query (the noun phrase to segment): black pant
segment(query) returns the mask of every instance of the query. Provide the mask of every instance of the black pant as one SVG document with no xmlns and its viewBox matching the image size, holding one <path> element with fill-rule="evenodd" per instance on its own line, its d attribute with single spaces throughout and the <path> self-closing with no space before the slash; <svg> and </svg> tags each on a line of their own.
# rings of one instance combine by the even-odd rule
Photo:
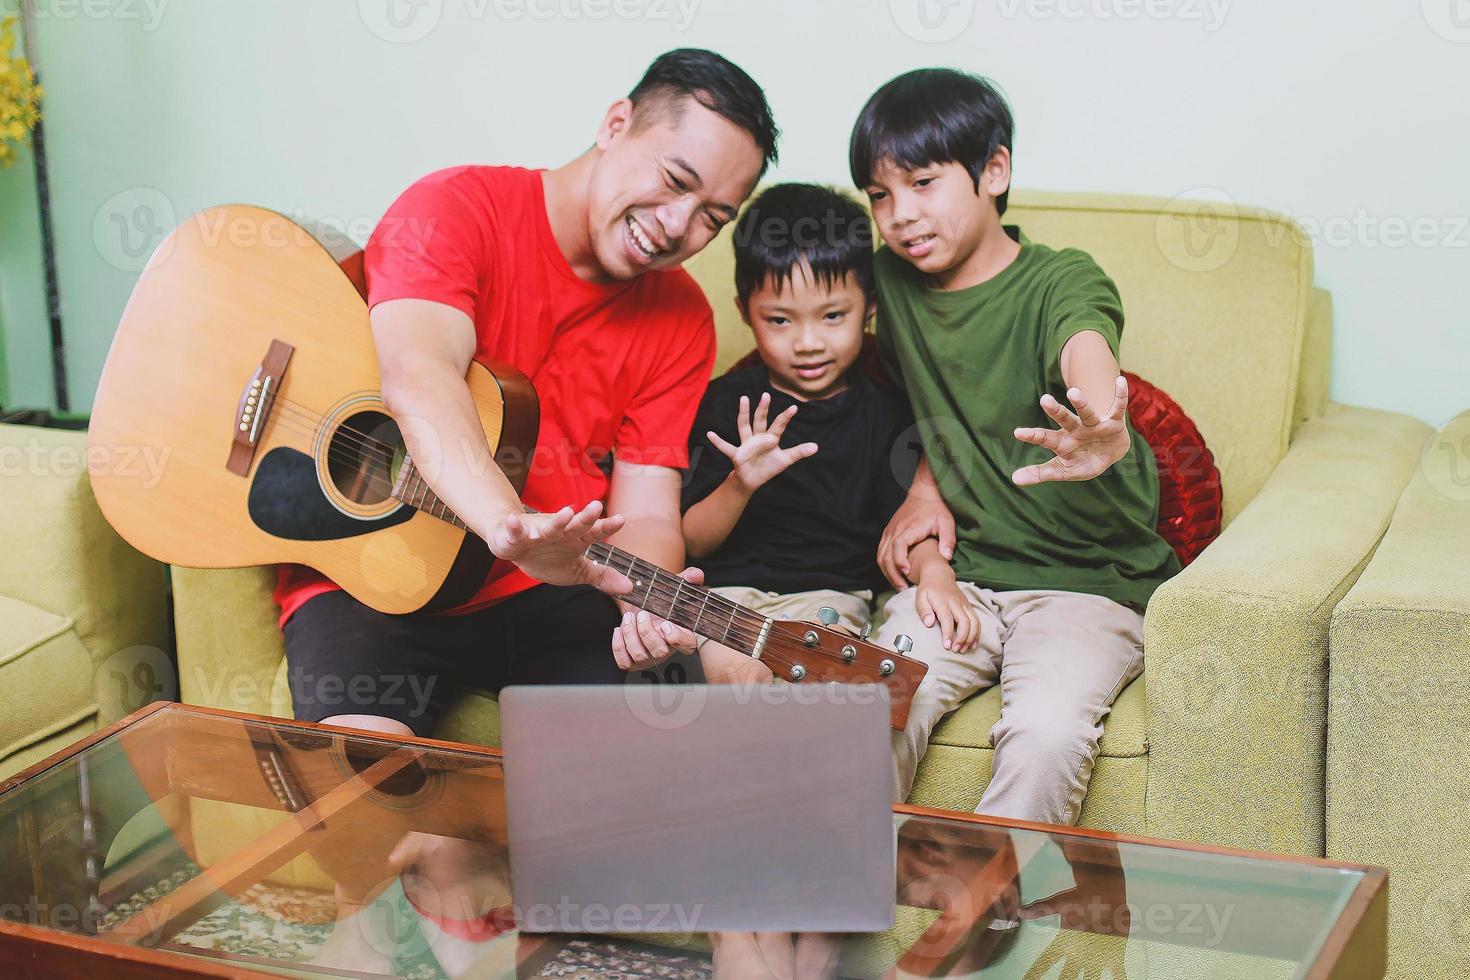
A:
<svg viewBox="0 0 1470 980">
<path fill-rule="evenodd" d="M 469 688 L 498 693 L 505 686 L 519 684 L 610 684 L 703 681 L 697 657 L 675 655 L 654 670 L 625 673 L 617 667 L 611 648 L 612 631 L 621 618 L 614 600 L 589 586 L 563 587 L 540 585 L 484 609 L 461 615 L 425 614 L 392 615 L 378 612 L 339 590 L 310 598 L 284 625 L 289 682 L 296 719 L 318 722 L 333 715 L 362 714 L 391 718 L 408 726 L 416 735 L 429 736 L 442 712 Z"/>
</svg>

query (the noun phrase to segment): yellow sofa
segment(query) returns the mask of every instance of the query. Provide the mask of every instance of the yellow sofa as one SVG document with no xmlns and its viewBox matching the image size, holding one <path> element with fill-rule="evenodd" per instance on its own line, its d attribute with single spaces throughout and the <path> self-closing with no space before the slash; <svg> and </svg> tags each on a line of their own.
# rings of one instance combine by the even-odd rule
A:
<svg viewBox="0 0 1470 980">
<path fill-rule="evenodd" d="M 1129 320 L 1122 348 L 1124 365 L 1169 392 L 1197 422 L 1222 470 L 1227 530 L 1192 566 L 1158 592 L 1147 611 L 1145 674 L 1123 692 L 1108 722 L 1082 822 L 1098 828 L 1284 852 L 1323 854 L 1328 625 L 1334 605 L 1354 583 L 1383 534 L 1430 429 L 1405 415 L 1332 404 L 1327 400 L 1331 315 L 1328 295 L 1313 287 L 1311 248 L 1287 219 L 1254 210 L 1141 198 L 1017 192 L 1007 215 L 1039 243 L 1082 246 L 1118 281 Z M 173 572 L 181 692 L 187 702 L 285 716 L 291 714 L 281 639 L 274 623 L 270 570 L 203 571 L 177 568 Z M 978 696 L 941 723 L 918 775 L 912 802 L 971 810 L 990 775 L 989 731 L 998 714 L 998 692 Z M 717 311 L 720 372 L 752 348 L 751 338 L 733 310 L 732 255 L 726 238 L 688 264 Z M 497 744 L 499 712 L 489 695 L 467 692 L 439 725 L 439 738 Z"/>
<path fill-rule="evenodd" d="M 1363 573 L 1333 611 L 1328 642 L 1332 666 L 1329 690 L 1326 801 L 1327 855 L 1333 859 L 1382 865 L 1390 868 L 1390 977 L 1450 980 L 1470 976 L 1470 768 L 1460 751 L 1470 733 L 1470 474 L 1470 414 L 1459 415 L 1428 442 L 1410 484 L 1400 498 L 1385 537 Z"/>
<path fill-rule="evenodd" d="M 156 697 L 173 694 L 172 673 L 165 651 L 168 647 L 165 567 L 132 550 L 106 523 L 90 493 L 85 433 L 15 425 L 0 425 L 0 538 L 8 555 L 0 564 L 0 778 L 27 767 Z"/>
</svg>

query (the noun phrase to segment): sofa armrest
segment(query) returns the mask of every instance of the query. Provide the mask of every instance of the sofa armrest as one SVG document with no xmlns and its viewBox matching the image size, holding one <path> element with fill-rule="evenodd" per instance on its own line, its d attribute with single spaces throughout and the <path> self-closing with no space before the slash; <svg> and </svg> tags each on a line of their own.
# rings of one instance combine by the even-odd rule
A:
<svg viewBox="0 0 1470 980">
<path fill-rule="evenodd" d="M 0 563 L 0 593 L 67 621 L 91 661 L 91 674 L 84 682 L 97 693 L 98 723 L 108 724 L 166 690 L 168 640 L 165 567 L 135 550 L 108 525 L 91 493 L 88 465 L 145 465 L 133 458 L 113 460 L 90 456 L 84 432 L 0 424 L 0 535 L 7 556 Z M 138 680 L 137 667 L 148 670 L 146 683 Z"/>
<path fill-rule="evenodd" d="M 1396 501 L 1415 468 L 1428 426 L 1406 415 L 1333 405 L 1326 414 L 1299 427 L 1289 450 L 1260 493 L 1193 564 L 1155 593 L 1146 615 L 1147 724 L 1150 753 L 1146 816 L 1149 834 L 1250 849 L 1322 855 L 1327 631 L 1333 607 L 1357 578 L 1386 529 Z"/>
<path fill-rule="evenodd" d="M 1386 535 L 1360 578 L 1334 610 L 1330 631 L 1331 671 L 1328 708 L 1326 843 L 1328 857 L 1391 867 L 1389 957 L 1403 976 L 1470 977 L 1470 945 L 1464 927 L 1470 883 L 1463 870 L 1470 857 L 1470 841 L 1453 828 L 1463 826 L 1470 784 L 1462 753 L 1470 722 L 1470 487 L 1470 412 L 1465 412 L 1430 440 L 1417 470 L 1398 503 Z"/>
<path fill-rule="evenodd" d="M 273 567 L 230 569 L 194 569 L 175 566 L 171 568 L 181 700 L 191 704 L 276 716 L 290 717 L 289 693 L 278 687 L 285 651 L 272 594 L 276 574 Z"/>
</svg>

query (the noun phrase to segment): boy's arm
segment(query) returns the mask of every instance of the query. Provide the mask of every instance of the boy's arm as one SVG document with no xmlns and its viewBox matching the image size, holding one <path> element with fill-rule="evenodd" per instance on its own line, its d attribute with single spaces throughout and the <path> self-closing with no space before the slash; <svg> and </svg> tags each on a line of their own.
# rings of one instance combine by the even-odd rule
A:
<svg viewBox="0 0 1470 980">
<path fill-rule="evenodd" d="M 795 463 L 814 454 L 818 448 L 817 443 L 807 442 L 785 449 L 780 448 L 780 440 L 799 406 L 793 405 L 768 422 L 770 394 L 763 393 L 752 416 L 748 397 L 741 395 L 737 420 L 739 446 L 730 443 L 711 430 L 705 434 L 715 448 L 729 460 L 731 469 L 725 480 L 708 495 L 688 508 L 682 524 L 686 550 L 691 558 L 701 558 L 714 551 L 724 542 L 740 517 L 754 491 Z"/>
<path fill-rule="evenodd" d="M 915 545 L 909 552 L 909 561 L 915 585 L 923 585 L 927 577 L 930 584 L 945 580 L 954 581 L 954 573 L 948 559 L 943 557 L 937 539 L 929 538 Z"/>
<path fill-rule="evenodd" d="M 1089 255 L 1075 250 L 1064 250 L 1058 256 L 1055 279 L 1045 301 L 1043 313 L 1042 355 L 1048 389 L 1063 386 L 1075 412 L 1058 402 L 1049 392 L 1040 398 L 1041 409 L 1059 428 L 1025 427 L 1015 430 L 1016 439 L 1051 450 L 1053 458 L 1041 464 L 1019 468 L 1013 475 L 1013 482 L 1020 488 L 1050 481 L 1084 481 L 1098 477 L 1129 453 L 1130 440 L 1126 419 L 1128 392 L 1116 358 L 1124 327 L 1124 313 L 1118 287 Z"/>
<path fill-rule="evenodd" d="M 1013 473 L 1013 482 L 1020 488 L 1053 481 L 1085 481 L 1099 476 L 1128 454 L 1131 442 L 1126 422 L 1128 387 L 1106 339 L 1098 331 L 1084 330 L 1070 338 L 1061 351 L 1060 364 L 1063 381 L 1068 387 L 1067 397 L 1077 411 L 1070 411 L 1048 393 L 1041 397 L 1041 408 L 1060 428 L 1017 427 L 1014 438 L 1052 451 L 1054 458 L 1044 463 L 1022 467 Z M 1110 403 L 1105 415 L 1099 415 L 1093 406 Z"/>
<path fill-rule="evenodd" d="M 1086 403 L 1095 406 L 1110 405 L 1115 394 L 1115 383 L 1122 372 L 1104 335 L 1092 330 L 1085 330 L 1074 335 L 1063 347 L 1060 358 L 1060 368 L 1063 380 L 1070 390 L 1079 388 Z"/>
<path fill-rule="evenodd" d="M 926 627 L 939 629 L 944 650 L 964 653 L 975 648 L 980 638 L 980 621 L 968 599 L 959 589 L 953 567 L 940 553 L 938 542 L 931 538 L 917 544 L 910 552 L 909 556 L 916 588 L 915 608 Z"/>
<path fill-rule="evenodd" d="M 936 553 L 946 561 L 953 557 L 956 538 L 956 526 L 953 516 L 944 501 L 926 457 L 921 453 L 915 473 L 904 501 L 887 524 L 880 540 L 877 559 L 885 578 L 897 589 L 901 590 L 909 586 L 913 564 L 910 550 L 927 539 L 935 539 Z"/>
<path fill-rule="evenodd" d="M 749 494 L 742 490 L 732 473 L 712 492 L 689 508 L 684 514 L 682 527 L 686 550 L 690 559 L 699 559 L 713 552 L 724 542 L 739 519 L 750 499 Z"/>
</svg>

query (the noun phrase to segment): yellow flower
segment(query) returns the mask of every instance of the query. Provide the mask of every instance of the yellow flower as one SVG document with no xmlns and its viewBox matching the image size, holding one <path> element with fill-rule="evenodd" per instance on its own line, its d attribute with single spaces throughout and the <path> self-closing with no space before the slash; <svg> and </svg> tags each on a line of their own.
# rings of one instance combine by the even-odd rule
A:
<svg viewBox="0 0 1470 980">
<path fill-rule="evenodd" d="M 34 73 L 25 59 L 14 55 L 15 25 L 17 18 L 12 16 L 0 23 L 0 169 L 7 167 L 16 159 L 16 146 L 23 142 L 40 117 L 40 102 L 43 96 L 42 88 L 34 83 Z"/>
</svg>

